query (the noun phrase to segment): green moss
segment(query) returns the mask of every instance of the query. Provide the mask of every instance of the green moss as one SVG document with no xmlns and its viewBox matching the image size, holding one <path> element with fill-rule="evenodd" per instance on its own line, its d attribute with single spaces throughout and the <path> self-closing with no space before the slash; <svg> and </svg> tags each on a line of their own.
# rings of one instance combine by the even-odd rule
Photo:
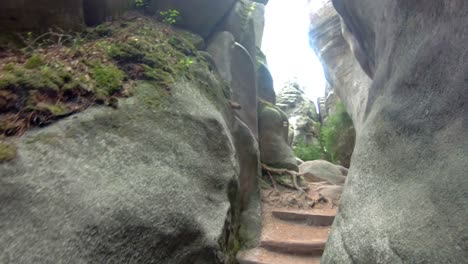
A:
<svg viewBox="0 0 468 264">
<path fill-rule="evenodd" d="M 173 84 L 174 83 L 174 79 L 173 79 L 171 74 L 161 69 L 157 68 L 153 68 L 146 65 L 143 65 L 144 69 L 144 75 L 145 79 L 150 80 L 156 81 L 158 84 L 167 87 Z"/>
<path fill-rule="evenodd" d="M 10 161 L 12 160 L 16 157 L 17 149 L 14 145 L 1 142 L 0 143 L 0 162 Z"/>
<path fill-rule="evenodd" d="M 145 48 L 142 43 L 135 39 L 126 43 L 122 43 L 114 44 L 110 45 L 108 52 L 108 56 L 120 62 L 142 62 L 145 57 Z"/>
<path fill-rule="evenodd" d="M 5 65 L 3 69 L 5 71 L 10 72 L 14 70 L 14 65 L 13 63 L 9 63 Z"/>
<path fill-rule="evenodd" d="M 96 83 L 96 94 L 101 95 L 108 96 L 113 94 L 121 89 L 122 85 L 122 81 L 126 74 L 115 66 L 111 64 L 106 65 L 99 63 L 94 63 L 91 72 L 92 76 Z"/>
<path fill-rule="evenodd" d="M 27 69 L 35 69 L 40 67 L 44 65 L 45 65 L 45 63 L 42 57 L 37 54 L 35 54 L 31 56 L 25 64 L 24 67 Z"/>
<path fill-rule="evenodd" d="M 174 36 L 169 39 L 168 42 L 172 47 L 181 52 L 185 55 L 190 56 L 195 55 L 196 51 L 196 49 L 194 45 L 188 40 L 180 36 Z"/>
<path fill-rule="evenodd" d="M 51 90 L 58 91 L 62 85 L 63 85 L 71 79 L 70 74 L 61 69 L 52 68 L 47 66 L 42 66 L 38 68 L 28 69 L 20 65 L 18 65 L 10 71 L 0 76 L 0 89 L 14 89 L 37 90 Z"/>
<path fill-rule="evenodd" d="M 46 111 L 55 116 L 65 115 L 66 114 L 70 113 L 70 111 L 65 105 L 61 104 L 52 104 L 42 103 L 38 103 L 35 108 L 36 108 L 37 110 Z"/>
</svg>

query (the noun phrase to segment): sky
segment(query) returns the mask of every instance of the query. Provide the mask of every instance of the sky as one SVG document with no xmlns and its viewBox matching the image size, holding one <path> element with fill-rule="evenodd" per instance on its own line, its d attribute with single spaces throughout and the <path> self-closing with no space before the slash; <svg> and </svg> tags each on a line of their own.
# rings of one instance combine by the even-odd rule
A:
<svg viewBox="0 0 468 264">
<path fill-rule="evenodd" d="M 265 29 L 261 48 L 267 58 L 268 65 L 274 79 L 276 92 L 278 93 L 287 81 L 296 79 L 299 84 L 304 88 L 307 97 L 315 102 L 318 97 L 323 97 L 326 83 L 322 66 L 309 44 L 308 31 L 309 33 L 309 10 L 319 8 L 321 4 L 321 0 L 312 0 L 310 5 L 307 0 L 270 0 L 266 6 L 265 23 Z"/>
</svg>

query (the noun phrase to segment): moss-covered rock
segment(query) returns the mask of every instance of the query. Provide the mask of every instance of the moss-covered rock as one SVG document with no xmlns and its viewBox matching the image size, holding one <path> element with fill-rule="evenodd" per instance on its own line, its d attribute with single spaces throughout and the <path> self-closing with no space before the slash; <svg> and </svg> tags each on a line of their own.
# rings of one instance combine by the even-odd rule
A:
<svg viewBox="0 0 468 264">
<path fill-rule="evenodd" d="M 67 43 L 79 43 L 70 47 L 64 46 L 47 46 L 57 41 L 57 39 L 44 37 L 35 44 L 30 43 L 26 49 L 17 49 L 13 50 L 15 55 L 0 61 L 0 90 L 5 92 L 0 95 L 0 106 L 2 123 L 0 134 L 14 135 L 20 133 L 33 126 L 49 124 L 61 117 L 82 110 L 93 103 L 104 104 L 114 107 L 118 105 L 113 96 L 129 96 L 135 80 L 145 79 L 151 81 L 161 89 L 169 93 L 160 98 L 168 98 L 172 86 L 176 80 L 187 79 L 205 82 L 203 78 L 199 79 L 194 66 L 202 67 L 202 71 L 209 68 L 204 57 L 198 53 L 197 49 L 204 44 L 200 36 L 162 24 L 151 18 L 138 15 L 135 20 L 106 23 L 95 28 L 86 30 L 82 37 L 70 39 Z M 33 34 L 25 37 L 29 39 L 34 38 Z M 12 49 L 10 46 L 2 46 L 6 49 Z M 207 89 L 208 95 L 212 91 Z"/>
</svg>

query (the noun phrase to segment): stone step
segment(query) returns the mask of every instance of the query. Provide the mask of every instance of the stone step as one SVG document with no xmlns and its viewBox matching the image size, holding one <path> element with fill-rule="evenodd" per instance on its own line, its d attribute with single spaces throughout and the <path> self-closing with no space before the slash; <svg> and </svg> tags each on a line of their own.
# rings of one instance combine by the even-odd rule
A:
<svg viewBox="0 0 468 264">
<path fill-rule="evenodd" d="M 288 210 L 274 210 L 271 212 L 274 217 L 282 220 L 289 221 L 303 222 L 309 225 L 314 226 L 331 226 L 334 220 L 335 216 L 335 212 L 318 212 L 302 211 L 296 210 L 298 211 Z"/>
<path fill-rule="evenodd" d="M 261 247 L 265 248 L 271 251 L 285 253 L 296 254 L 309 255 L 313 255 L 317 256 L 322 254 L 325 248 L 326 240 L 282 240 L 266 239 L 262 239 L 260 243 Z"/>
<path fill-rule="evenodd" d="M 329 235 L 330 227 L 316 226 L 304 225 L 303 223 L 284 221 L 274 217 L 273 217 L 271 213 L 264 217 L 260 246 L 271 250 L 277 252 L 299 254 L 318 255 L 322 253 Z"/>
<path fill-rule="evenodd" d="M 314 256 L 296 255 L 273 252 L 263 248 L 256 248 L 246 251 L 242 251 L 237 255 L 237 259 L 240 264 L 320 264 L 320 256 Z"/>
</svg>

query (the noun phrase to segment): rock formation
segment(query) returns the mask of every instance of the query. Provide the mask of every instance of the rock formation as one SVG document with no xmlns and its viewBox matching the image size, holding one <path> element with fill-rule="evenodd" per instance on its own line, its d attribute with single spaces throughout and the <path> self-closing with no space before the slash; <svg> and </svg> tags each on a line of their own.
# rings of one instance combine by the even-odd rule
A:
<svg viewBox="0 0 468 264">
<path fill-rule="evenodd" d="M 463 1 L 446 1 L 334 0 L 334 5 L 343 20 L 343 39 L 338 25 L 340 19 L 329 5 L 312 17 L 312 40 L 338 95 L 343 99 L 353 119 L 357 134 L 356 146 L 346 185 L 341 200 L 340 210 L 335 222 L 321 263 L 464 263 L 468 258 L 468 229 L 465 223 L 468 216 L 468 203 L 467 196 L 468 182 L 466 177 L 468 149 L 467 111 L 468 93 L 467 70 L 468 52 L 465 47 L 468 40 L 468 5 Z"/>
<path fill-rule="evenodd" d="M 285 112 L 294 131 L 293 146 L 300 142 L 304 144 L 319 144 L 319 123 L 317 111 L 315 104 L 305 96 L 304 92 L 297 83 L 290 83 L 283 88 L 278 95 L 277 102 L 277 106 Z"/>
<path fill-rule="evenodd" d="M 304 177 L 306 181 L 313 182 L 317 182 L 326 181 L 332 184 L 339 185 L 343 185 L 346 179 L 346 178 L 338 167 L 334 164 L 324 160 L 316 160 L 312 161 L 308 161 L 303 163 L 299 166 L 299 171 Z"/>
<path fill-rule="evenodd" d="M 296 158 L 291 148 L 288 144 L 288 132 L 289 124 L 287 116 L 282 110 L 271 104 L 261 101 L 259 104 L 259 132 L 260 130 L 259 138 L 261 158 L 264 163 L 270 166 L 278 168 L 284 168 L 296 171 L 298 170 Z"/>
<path fill-rule="evenodd" d="M 179 46 L 178 56 L 193 56 L 185 60 L 175 60 L 177 67 L 191 71 L 192 76 L 178 76 L 162 62 L 141 52 L 142 39 L 127 35 L 122 46 L 105 47 L 115 55 L 109 61 L 136 56 L 132 62 L 118 60 L 118 66 L 131 68 L 136 87 L 133 96 L 126 98 L 109 98 L 111 107 L 91 107 L 77 114 L 57 121 L 49 126 L 26 132 L 22 137 L 8 137 L 8 145 L 1 142 L 2 152 L 8 146 L 8 157 L 0 159 L 0 249 L 0 263 L 171 263 L 235 263 L 235 255 L 239 249 L 255 246 L 258 242 L 260 227 L 260 200 L 258 182 L 261 162 L 297 171 L 297 163 L 287 140 L 288 122 L 281 110 L 268 103 L 276 100 L 265 57 L 257 51 L 262 39 L 264 4 L 268 1 L 201 0 L 193 1 L 163 0 L 146 2 L 140 7 L 151 13 L 172 9 L 181 13 L 178 25 L 200 35 L 189 45 L 178 34 L 189 36 L 184 31 L 160 24 L 161 38 L 169 38 L 170 45 Z M 0 28 L 11 30 L 44 30 L 56 25 L 66 30 L 95 24 L 134 5 L 133 1 L 84 1 L 78 0 L 42 6 L 36 13 L 29 11 L 44 1 L 8 2 L 0 7 Z M 114 66 L 119 90 L 124 73 Z M 131 16 L 146 31 L 145 20 Z M 160 72 L 142 62 L 164 67 Z M 154 47 L 165 49 L 158 39 Z M 142 74 L 152 81 L 141 81 Z M 16 11 L 29 17 L 20 17 Z M 108 34 L 105 28 L 99 34 Z M 9 99 L 2 94 L 0 100 Z"/>
</svg>

